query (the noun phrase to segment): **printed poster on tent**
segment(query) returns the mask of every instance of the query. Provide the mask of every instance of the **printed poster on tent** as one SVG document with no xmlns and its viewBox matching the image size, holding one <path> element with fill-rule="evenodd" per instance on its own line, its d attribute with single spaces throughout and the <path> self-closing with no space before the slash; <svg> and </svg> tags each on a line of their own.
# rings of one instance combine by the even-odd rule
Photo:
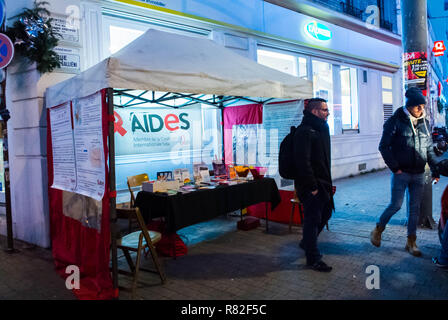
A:
<svg viewBox="0 0 448 320">
<path fill-rule="evenodd" d="M 70 191 L 74 191 L 76 187 L 76 169 L 74 147 L 71 114 L 70 101 L 60 106 L 56 107 L 50 109 L 50 114 L 51 136 L 53 159 L 53 167 L 54 177 L 52 187 L 53 188 Z"/>
<path fill-rule="evenodd" d="M 73 100 L 72 104 L 74 144 L 77 174 L 77 184 L 74 192 L 90 197 L 98 201 L 102 199 L 105 191 L 105 167 L 104 150 L 102 130 L 101 94 L 100 92 L 87 97 Z"/>
</svg>

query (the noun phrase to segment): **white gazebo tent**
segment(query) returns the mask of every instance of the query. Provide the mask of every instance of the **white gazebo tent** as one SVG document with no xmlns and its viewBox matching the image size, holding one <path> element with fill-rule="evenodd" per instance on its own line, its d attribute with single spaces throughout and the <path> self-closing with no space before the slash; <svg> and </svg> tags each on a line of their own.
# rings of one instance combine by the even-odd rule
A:
<svg viewBox="0 0 448 320">
<path fill-rule="evenodd" d="M 46 107 L 51 108 L 74 99 L 86 97 L 107 88 L 109 116 L 114 117 L 113 95 L 126 95 L 137 101 L 157 103 L 172 98 L 183 98 L 223 107 L 224 103 L 237 99 L 250 99 L 245 97 L 255 97 L 269 99 L 306 99 L 312 97 L 312 83 L 259 64 L 232 51 L 208 39 L 191 37 L 151 29 L 116 53 L 87 70 L 74 77 L 48 88 L 46 92 Z M 114 128 L 112 122 L 109 126 L 108 144 L 109 148 L 110 192 L 115 192 Z M 153 99 L 144 98 L 132 94 L 133 90 L 141 90 L 152 93 Z M 115 197 L 110 197 L 110 212 L 111 222 L 115 217 Z M 112 264 L 116 266 L 116 249 L 114 245 L 114 232 L 112 232 Z M 162 99 L 156 99 L 153 92 L 166 92 Z M 116 272 L 114 272 L 114 288 L 116 285 Z"/>
</svg>

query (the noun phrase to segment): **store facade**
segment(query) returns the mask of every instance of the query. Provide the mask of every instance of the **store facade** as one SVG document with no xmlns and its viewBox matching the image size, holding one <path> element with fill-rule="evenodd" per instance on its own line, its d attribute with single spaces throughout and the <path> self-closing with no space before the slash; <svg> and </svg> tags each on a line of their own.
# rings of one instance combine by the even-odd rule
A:
<svg viewBox="0 0 448 320">
<path fill-rule="evenodd" d="M 217 0 L 199 1 L 166 0 L 154 1 L 115 0 L 93 1 L 55 0 L 50 2 L 50 11 L 56 16 L 63 37 L 58 49 L 64 66 L 55 72 L 40 76 L 32 66 L 24 66 L 17 60 L 8 70 L 9 81 L 7 90 L 8 104 L 11 111 L 10 147 L 12 202 L 15 237 L 34 243 L 28 232 L 27 212 L 34 210 L 48 211 L 45 135 L 46 127 L 44 101 L 44 89 L 90 67 L 122 48 L 150 28 L 197 37 L 208 38 L 244 56 L 281 71 L 313 81 L 314 95 L 328 99 L 331 115 L 329 120 L 332 136 L 332 167 L 334 178 L 340 178 L 386 167 L 377 149 L 384 121 L 398 107 L 402 105 L 401 36 L 380 30 L 369 35 L 353 30 L 260 0 L 222 2 Z M 197 117 L 210 123 L 220 121 L 219 113 L 210 110 L 198 112 Z M 31 6 L 33 1 L 22 1 L 7 14 L 11 18 L 25 6 Z M 138 164 L 142 159 L 117 158 L 117 166 L 131 163 Z M 117 178 L 117 190 L 126 188 Z M 210 146 L 215 151 L 221 149 L 221 144 Z M 50 243 L 36 243 L 47 248 Z M 163 161 L 163 153 L 156 155 Z M 197 144 L 203 146 L 204 139 Z M 212 115 L 205 119 L 205 113 Z"/>
</svg>

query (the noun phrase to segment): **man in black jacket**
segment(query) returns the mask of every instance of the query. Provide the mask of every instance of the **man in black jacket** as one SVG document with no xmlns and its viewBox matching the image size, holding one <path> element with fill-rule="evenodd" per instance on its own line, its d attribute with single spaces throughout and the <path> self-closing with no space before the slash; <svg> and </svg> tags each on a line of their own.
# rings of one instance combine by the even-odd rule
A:
<svg viewBox="0 0 448 320">
<path fill-rule="evenodd" d="M 331 212 L 334 208 L 332 188 L 331 169 L 330 137 L 328 124 L 326 123 L 329 113 L 328 107 L 325 99 L 314 98 L 307 101 L 302 122 L 295 131 L 294 138 L 294 156 L 296 167 L 296 178 L 294 182 L 297 195 L 303 205 L 304 213 L 303 240 L 300 243 L 300 247 L 305 250 L 307 263 L 313 270 L 324 272 L 328 272 L 333 269 L 322 261 L 322 257 L 317 246 L 317 239 L 319 234 L 328 221 L 331 216 Z"/>
<path fill-rule="evenodd" d="M 414 256 L 421 256 L 421 252 L 416 244 L 416 230 L 424 186 L 424 176 L 425 166 L 427 161 L 431 169 L 433 178 L 438 182 L 437 164 L 433 150 L 429 124 L 425 117 L 424 109 L 426 100 L 419 88 L 409 88 L 406 92 L 406 106 L 398 109 L 384 124 L 383 134 L 379 145 L 379 149 L 386 164 L 392 172 L 392 181 L 391 202 L 379 219 L 375 228 L 371 234 L 371 241 L 373 245 L 379 247 L 381 243 L 381 235 L 391 218 L 401 208 L 406 188 L 409 192 L 409 198 L 408 237 L 405 249 Z"/>
</svg>

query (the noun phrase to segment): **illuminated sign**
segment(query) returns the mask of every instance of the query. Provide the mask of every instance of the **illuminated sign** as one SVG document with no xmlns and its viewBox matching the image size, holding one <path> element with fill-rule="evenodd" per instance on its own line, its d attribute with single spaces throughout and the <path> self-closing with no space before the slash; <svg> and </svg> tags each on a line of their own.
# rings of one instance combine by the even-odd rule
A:
<svg viewBox="0 0 448 320">
<path fill-rule="evenodd" d="M 443 56 L 446 49 L 446 48 L 443 41 L 438 41 L 434 42 L 434 48 L 431 50 L 433 51 L 435 56 Z"/>
<path fill-rule="evenodd" d="M 332 37 L 332 33 L 330 29 L 326 26 L 323 24 L 319 23 L 315 21 L 312 21 L 305 26 L 305 33 L 311 37 L 318 40 L 323 41 L 327 41 L 331 39 Z"/>
</svg>

